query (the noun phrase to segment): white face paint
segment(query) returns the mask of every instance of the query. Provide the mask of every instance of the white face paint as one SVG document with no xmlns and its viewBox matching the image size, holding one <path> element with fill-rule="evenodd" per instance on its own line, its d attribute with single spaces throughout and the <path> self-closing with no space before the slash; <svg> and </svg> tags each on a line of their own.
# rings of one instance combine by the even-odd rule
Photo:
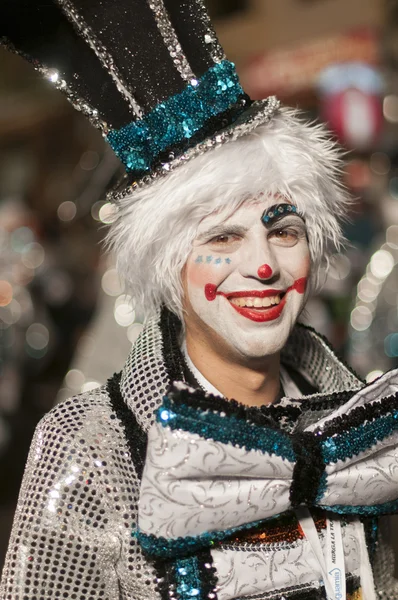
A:
<svg viewBox="0 0 398 600">
<path fill-rule="evenodd" d="M 305 290 L 310 271 L 310 257 L 304 221 L 296 214 L 288 212 L 264 224 L 261 218 L 265 209 L 287 201 L 268 197 L 263 200 L 244 204 L 226 221 L 216 212 L 202 221 L 184 270 L 185 304 L 186 311 L 185 322 L 187 330 L 205 331 L 207 336 L 217 333 L 234 353 L 246 358 L 258 358 L 273 355 L 282 349 L 305 303 Z"/>
</svg>

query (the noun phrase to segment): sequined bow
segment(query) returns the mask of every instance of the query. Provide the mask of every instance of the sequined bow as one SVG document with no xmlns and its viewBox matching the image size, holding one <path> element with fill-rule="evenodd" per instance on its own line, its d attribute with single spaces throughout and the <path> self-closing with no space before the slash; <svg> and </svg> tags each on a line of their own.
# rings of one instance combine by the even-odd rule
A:
<svg viewBox="0 0 398 600">
<path fill-rule="evenodd" d="M 248 530 L 299 505 L 315 506 L 340 514 L 375 515 L 397 512 L 398 505 L 398 370 L 394 370 L 357 392 L 353 392 L 350 399 L 340 398 L 340 404 L 336 409 L 336 398 L 315 396 L 314 401 L 322 400 L 324 406 L 334 405 L 322 419 L 300 431 L 300 419 L 291 435 L 282 430 L 265 410 L 248 409 L 242 405 L 217 398 L 179 383 L 174 384 L 157 411 L 157 420 L 149 432 L 147 455 L 141 488 L 138 537 L 144 550 L 152 555 L 173 558 L 211 545 L 243 530 Z"/>
</svg>

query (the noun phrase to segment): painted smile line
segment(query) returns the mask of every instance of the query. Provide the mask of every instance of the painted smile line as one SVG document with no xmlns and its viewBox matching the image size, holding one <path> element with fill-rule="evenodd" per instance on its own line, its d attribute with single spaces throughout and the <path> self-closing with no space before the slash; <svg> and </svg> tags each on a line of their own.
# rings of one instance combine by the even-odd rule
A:
<svg viewBox="0 0 398 600">
<path fill-rule="evenodd" d="M 285 290 L 270 289 L 259 291 L 246 291 L 232 292 L 227 294 L 217 291 L 215 295 L 220 295 L 226 298 L 237 312 L 243 316 L 255 322 L 265 322 L 277 319 L 281 314 L 286 303 L 287 294 L 294 290 L 301 294 L 305 293 L 307 278 L 300 278 L 294 282 L 292 286 Z"/>
</svg>

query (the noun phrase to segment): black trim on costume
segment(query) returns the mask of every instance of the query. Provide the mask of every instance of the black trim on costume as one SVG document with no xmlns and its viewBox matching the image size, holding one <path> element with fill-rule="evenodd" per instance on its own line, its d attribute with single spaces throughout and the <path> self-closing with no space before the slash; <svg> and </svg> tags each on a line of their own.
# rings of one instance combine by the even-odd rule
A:
<svg viewBox="0 0 398 600">
<path fill-rule="evenodd" d="M 130 454 L 139 479 L 141 479 L 145 462 L 147 443 L 147 434 L 140 426 L 137 421 L 134 413 L 126 404 L 123 399 L 120 389 L 121 372 L 115 373 L 112 377 L 108 379 L 106 386 L 112 407 L 123 427 Z"/>
<path fill-rule="evenodd" d="M 303 412 L 310 411 L 316 411 L 333 410 L 337 408 L 343 404 L 347 402 L 357 393 L 358 393 L 359 389 L 354 390 L 350 390 L 339 392 L 333 392 L 327 395 L 326 394 L 317 398 L 311 399 L 304 399 L 301 404 Z"/>
<path fill-rule="evenodd" d="M 216 569 L 213 564 L 213 558 L 210 550 L 204 550 L 197 554 L 199 566 L 199 577 L 201 585 L 202 594 L 204 599 L 210 598 L 217 600 L 216 588 L 218 581 L 216 573 Z"/>
<path fill-rule="evenodd" d="M 358 407 L 354 409 L 347 415 L 337 417 L 328 423 L 323 432 L 321 432 L 317 439 L 322 440 L 331 437 L 331 435 L 344 433 L 344 432 L 353 427 L 357 427 L 367 422 L 371 422 L 378 418 L 385 416 L 394 411 L 398 410 L 398 393 L 366 405 Z"/>
<path fill-rule="evenodd" d="M 294 593 L 290 595 L 286 595 L 286 600 L 326 600 L 327 596 L 324 587 L 317 589 L 312 589 L 301 592 Z M 283 592 L 284 596 L 286 594 Z"/>
<path fill-rule="evenodd" d="M 177 598 L 174 594 L 171 597 L 170 593 L 171 591 L 175 592 L 176 585 L 175 574 L 175 565 L 173 562 L 160 559 L 156 559 L 152 561 L 157 575 L 156 582 L 156 586 L 162 600 L 170 600 L 170 598 Z"/>
<path fill-rule="evenodd" d="M 316 500 L 325 466 L 323 460 L 321 448 L 317 439 L 313 433 L 307 432 L 293 434 L 291 438 L 293 449 L 296 455 L 296 462 L 293 471 L 291 488 L 290 489 L 290 500 L 294 508 L 303 504 L 311 506 Z"/>
<path fill-rule="evenodd" d="M 166 369 L 169 379 L 169 384 L 171 385 L 173 381 L 185 381 L 184 373 L 182 367 L 183 359 L 178 340 L 178 332 L 181 326 L 180 322 L 177 316 L 175 315 L 164 306 L 161 311 L 160 326 L 162 337 L 163 356 Z"/>
</svg>

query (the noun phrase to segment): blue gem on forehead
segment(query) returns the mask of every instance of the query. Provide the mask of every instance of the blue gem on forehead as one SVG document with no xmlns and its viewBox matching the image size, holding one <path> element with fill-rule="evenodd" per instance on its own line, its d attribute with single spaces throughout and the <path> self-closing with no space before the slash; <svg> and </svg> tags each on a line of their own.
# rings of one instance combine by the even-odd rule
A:
<svg viewBox="0 0 398 600">
<path fill-rule="evenodd" d="M 297 213 L 297 207 L 291 204 L 286 203 L 284 204 L 280 204 L 271 210 L 267 209 L 264 212 L 261 218 L 262 222 L 266 224 L 276 217 L 280 217 L 284 214 L 291 213 Z"/>
</svg>

